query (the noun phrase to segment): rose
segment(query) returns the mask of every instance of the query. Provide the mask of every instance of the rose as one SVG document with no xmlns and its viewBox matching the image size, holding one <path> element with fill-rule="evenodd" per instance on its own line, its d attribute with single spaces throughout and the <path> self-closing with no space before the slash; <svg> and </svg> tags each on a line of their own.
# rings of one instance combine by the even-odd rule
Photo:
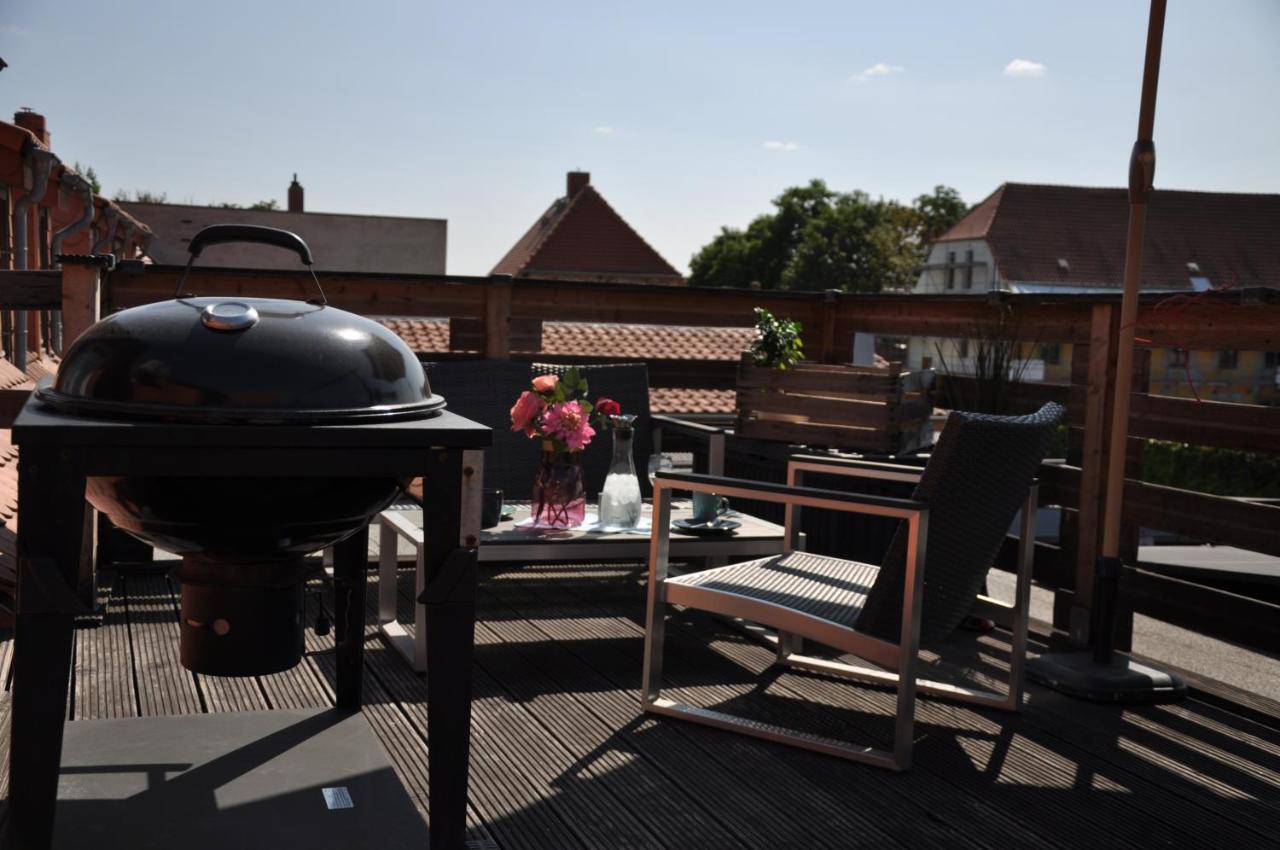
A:
<svg viewBox="0 0 1280 850">
<path fill-rule="evenodd" d="M 540 394 L 552 392 L 555 388 L 559 381 L 559 376 L 552 374 L 535 377 L 532 382 L 533 391 Z"/>
<path fill-rule="evenodd" d="M 533 437 L 537 431 L 535 422 L 542 412 L 544 407 L 544 402 L 539 396 L 529 391 L 524 391 L 511 408 L 510 413 L 512 424 L 511 431 L 524 431 L 528 437 Z"/>
<path fill-rule="evenodd" d="M 621 415 L 621 406 L 617 401 L 607 397 L 600 397 L 595 404 L 595 409 L 602 417 L 606 416 Z"/>
</svg>

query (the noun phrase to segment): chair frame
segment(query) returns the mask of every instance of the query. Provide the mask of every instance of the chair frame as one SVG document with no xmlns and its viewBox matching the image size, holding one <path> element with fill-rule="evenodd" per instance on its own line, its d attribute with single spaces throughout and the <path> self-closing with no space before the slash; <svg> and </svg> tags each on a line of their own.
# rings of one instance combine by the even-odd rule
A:
<svg viewBox="0 0 1280 850">
<path fill-rule="evenodd" d="M 1038 504 L 1038 482 L 1033 480 L 1022 508 L 1014 601 L 1008 603 L 980 594 L 975 599 L 973 615 L 989 618 L 1012 632 L 1010 673 L 1005 693 L 924 679 L 917 680 L 917 689 L 924 694 L 1015 712 L 1019 709 L 1024 688 L 1025 655 L 1028 638 L 1031 575 L 1034 557 L 1035 517 Z M 802 486 L 805 472 L 911 483 L 917 483 L 924 471 L 920 467 L 852 459 L 797 455 L 789 460 L 787 481 L 790 486 Z M 879 670 L 800 655 L 802 637 L 780 633 L 777 641 L 778 662 L 800 669 L 839 676 L 877 685 L 895 684 L 897 676 Z M 785 534 L 789 549 L 795 546 L 799 536 L 800 514 L 798 507 L 788 504 L 785 509 Z"/>
<path fill-rule="evenodd" d="M 714 476 L 659 472 L 655 482 L 641 702 L 643 710 L 897 770 L 906 770 L 911 763 L 920 619 L 929 507 L 918 501 L 867 496 L 810 488 L 752 482 Z M 669 567 L 670 519 L 670 489 L 707 493 L 906 520 L 909 524 L 901 633 L 898 645 L 773 603 L 724 591 L 667 583 Z M 665 605 L 685 605 L 778 628 L 784 634 L 804 636 L 873 661 L 898 673 L 896 719 L 893 750 L 858 746 L 826 737 L 812 735 L 666 699 L 661 696 L 662 654 L 665 635 Z M 788 536 L 785 552 L 792 551 Z"/>
<path fill-rule="evenodd" d="M 1013 631 L 1013 652 L 1007 694 L 924 679 L 917 677 L 922 594 L 928 532 L 928 506 L 920 501 L 853 494 L 803 486 L 803 473 L 812 472 L 915 483 L 924 471 L 918 467 L 837 458 L 800 455 L 790 459 L 786 486 L 701 475 L 660 473 L 655 482 L 641 704 L 645 712 L 674 717 L 899 771 L 911 767 L 916 692 L 1016 712 L 1022 697 L 1028 622 L 1030 582 L 1038 488 L 1033 481 L 1023 506 L 1015 599 L 1012 605 L 979 594 L 973 612 L 993 619 Z M 800 510 L 807 507 L 895 518 L 908 522 L 901 633 L 897 644 L 769 602 L 721 590 L 667 583 L 669 563 L 670 490 L 712 492 L 724 496 L 784 503 L 786 514 L 785 554 L 800 549 Z M 662 657 L 666 604 L 683 605 L 775 628 L 778 664 L 895 689 L 897 694 L 893 750 L 855 745 L 661 698 Z M 881 669 L 845 664 L 800 654 L 805 638 L 870 661 Z"/>
</svg>

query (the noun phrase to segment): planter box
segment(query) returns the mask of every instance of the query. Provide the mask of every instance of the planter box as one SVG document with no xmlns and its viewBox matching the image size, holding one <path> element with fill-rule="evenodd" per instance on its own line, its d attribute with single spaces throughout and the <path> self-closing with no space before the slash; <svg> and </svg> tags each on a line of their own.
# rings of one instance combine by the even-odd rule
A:
<svg viewBox="0 0 1280 850">
<path fill-rule="evenodd" d="M 750 353 L 744 353 L 738 367 L 736 434 L 742 437 L 879 454 L 892 454 L 917 447 L 925 441 L 933 405 L 930 393 L 932 370 L 916 373 L 903 371 L 899 363 L 891 363 L 888 368 L 803 362 L 785 371 L 755 366 Z"/>
</svg>

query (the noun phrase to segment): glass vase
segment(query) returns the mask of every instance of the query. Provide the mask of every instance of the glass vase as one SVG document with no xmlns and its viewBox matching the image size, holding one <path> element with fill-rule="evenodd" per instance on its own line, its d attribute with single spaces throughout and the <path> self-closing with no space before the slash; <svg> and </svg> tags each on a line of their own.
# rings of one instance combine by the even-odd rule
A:
<svg viewBox="0 0 1280 850">
<path fill-rule="evenodd" d="M 609 416 L 613 434 L 613 451 L 612 458 L 599 499 L 599 522 L 605 530 L 618 531 L 636 528 L 641 518 L 642 499 L 639 481 L 635 471 L 632 454 L 633 424 L 635 417 L 630 415 Z"/>
<path fill-rule="evenodd" d="M 585 518 L 586 500 L 584 479 L 580 452 L 556 451 L 549 443 L 544 443 L 532 488 L 531 518 L 533 526 L 543 528 L 570 528 L 582 525 Z"/>
</svg>

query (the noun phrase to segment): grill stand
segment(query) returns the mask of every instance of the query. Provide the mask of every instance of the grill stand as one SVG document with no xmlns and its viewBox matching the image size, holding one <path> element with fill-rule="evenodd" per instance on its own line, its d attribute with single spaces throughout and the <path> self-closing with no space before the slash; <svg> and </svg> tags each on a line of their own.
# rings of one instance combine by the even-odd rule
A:
<svg viewBox="0 0 1280 850">
<path fill-rule="evenodd" d="M 92 475 L 277 476 L 424 476 L 427 515 L 432 517 L 425 589 L 418 602 L 427 606 L 431 815 L 429 829 L 433 848 L 464 847 L 476 582 L 475 547 L 478 542 L 483 450 L 490 442 L 490 430 L 446 411 L 431 419 L 411 422 L 319 427 L 234 428 L 118 422 L 59 416 L 30 400 L 13 425 L 14 442 L 20 444 L 19 496 L 24 518 L 18 542 L 19 575 L 11 727 L 10 795 L 5 846 L 21 850 L 45 850 L 52 846 L 75 618 L 86 611 L 76 588 L 93 570 L 85 530 L 85 481 Z M 360 710 L 368 527 L 335 548 L 337 706 L 344 711 Z"/>
</svg>

